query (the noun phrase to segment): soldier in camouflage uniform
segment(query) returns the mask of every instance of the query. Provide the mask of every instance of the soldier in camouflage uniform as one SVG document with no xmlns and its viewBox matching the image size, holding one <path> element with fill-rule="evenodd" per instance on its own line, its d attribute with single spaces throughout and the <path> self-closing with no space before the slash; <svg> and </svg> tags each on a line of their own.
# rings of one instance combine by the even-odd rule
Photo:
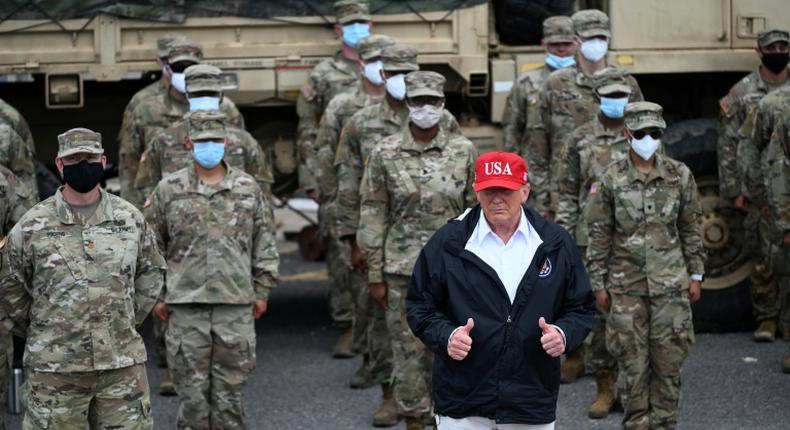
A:
<svg viewBox="0 0 790 430">
<path fill-rule="evenodd" d="M 432 355 L 412 333 L 406 321 L 405 298 L 413 266 L 421 249 L 432 235 L 450 218 L 477 204 L 473 184 L 476 150 L 468 139 L 447 129 L 441 121 L 444 98 L 443 87 L 446 79 L 438 73 L 417 71 L 406 75 L 405 80 L 409 119 L 399 132 L 383 139 L 371 152 L 367 160 L 360 188 L 360 217 L 357 241 L 363 252 L 368 266 L 368 281 L 372 296 L 386 311 L 386 320 L 393 348 L 393 375 L 394 393 L 399 413 L 406 418 L 406 430 L 422 429 L 424 419 L 431 409 L 430 385 Z"/>
<path fill-rule="evenodd" d="M 132 123 L 132 114 L 136 106 L 143 100 L 149 97 L 165 92 L 169 87 L 169 78 L 167 72 L 167 62 L 168 46 L 177 39 L 186 39 L 186 37 L 178 33 L 168 33 L 157 39 L 157 56 L 156 60 L 162 71 L 160 79 L 148 85 L 135 93 L 126 106 L 123 115 L 121 130 L 127 130 L 121 133 L 127 132 L 131 129 Z"/>
<path fill-rule="evenodd" d="M 131 125 L 127 128 L 122 128 L 119 135 L 119 176 L 121 188 L 121 197 L 141 208 L 145 196 L 140 195 L 134 185 L 141 156 L 157 133 L 179 121 L 191 108 L 185 93 L 185 69 L 202 61 L 202 48 L 193 42 L 177 37 L 168 47 L 167 65 L 166 70 L 169 82 L 166 91 L 162 91 L 140 101 L 133 109 L 129 120 Z M 228 117 L 230 123 L 239 128 L 244 128 L 243 117 L 230 99 L 223 98 L 220 108 Z"/>
<path fill-rule="evenodd" d="M 0 237 L 5 237 L 11 229 L 27 210 L 31 208 L 37 201 L 38 196 L 33 194 L 10 170 L 0 165 Z M 5 399 L 6 389 L 9 384 L 10 367 L 12 360 L 12 348 L 11 321 L 5 317 L 0 307 L 0 417 L 4 416 L 6 397 Z M 0 430 L 4 430 L 4 419 L 0 419 Z"/>
<path fill-rule="evenodd" d="M 530 135 L 529 129 L 541 126 L 539 113 L 536 109 L 540 90 L 544 81 L 553 71 L 575 65 L 575 44 L 572 19 L 566 16 L 552 16 L 543 21 L 543 38 L 541 44 L 546 50 L 547 56 L 544 64 L 536 68 L 526 71 L 517 78 L 507 99 L 503 117 L 503 132 L 504 146 L 507 151 L 523 154 L 530 151 L 529 142 L 524 137 Z"/>
<path fill-rule="evenodd" d="M 596 98 L 601 106 L 596 119 L 581 126 L 568 136 L 562 148 L 564 152 L 552 175 L 558 180 L 558 199 L 555 222 L 566 229 L 579 247 L 581 255 L 585 254 L 587 246 L 587 228 L 583 215 L 590 193 L 604 170 L 613 162 L 625 159 L 630 147 L 624 133 L 624 109 L 633 90 L 620 69 L 609 67 L 593 74 Z M 605 339 L 606 323 L 606 312 L 599 308 L 596 314 L 592 330 L 585 342 L 587 352 L 585 366 L 587 371 L 595 373 L 598 393 L 588 412 L 590 418 L 605 418 L 614 404 L 614 385 L 616 377 L 616 362 L 606 348 Z"/>
<path fill-rule="evenodd" d="M 149 230 L 141 213 L 131 204 L 102 190 L 98 185 L 106 161 L 101 144 L 101 135 L 79 127 L 58 135 L 59 149 L 56 165 L 67 182 L 54 196 L 40 203 L 27 212 L 10 232 L 3 250 L 3 269 L 0 278 L 0 311 L 13 322 L 15 332 L 26 337 L 24 360 L 27 376 L 24 389 L 25 416 L 22 429 L 72 429 L 85 428 L 152 429 L 149 390 L 145 367 L 146 353 L 144 344 L 136 329 L 145 319 L 155 302 L 164 282 L 165 262 L 157 247 L 153 231 Z"/>
<path fill-rule="evenodd" d="M 761 155 L 761 165 L 763 169 L 770 228 L 767 239 L 768 245 L 767 254 L 775 275 L 779 293 L 780 313 L 784 319 L 786 313 L 790 312 L 790 139 L 790 108 L 787 113 L 781 117 L 771 138 L 770 142 Z M 790 353 L 783 359 L 783 369 L 784 373 L 790 373 Z"/>
<path fill-rule="evenodd" d="M 255 177 L 265 196 L 271 201 L 271 185 L 273 181 L 272 167 L 265 153 L 257 142 L 246 130 L 235 127 L 229 123 L 227 116 L 218 109 L 196 109 L 174 124 L 156 134 L 149 144 L 141 159 L 134 185 L 142 196 L 148 196 L 162 178 L 183 168 L 192 166 L 194 160 L 190 151 L 185 145 L 190 117 L 212 117 L 224 123 L 227 137 L 224 160 L 232 167 L 239 169 Z M 221 74 L 221 70 L 213 66 L 201 64 L 186 68 L 185 78 L 188 99 L 206 98 L 210 103 L 219 104 L 223 97 Z"/>
<path fill-rule="evenodd" d="M 748 209 L 741 189 L 743 174 L 738 168 L 737 149 L 740 137 L 739 132 L 746 122 L 747 116 L 767 93 L 777 88 L 790 85 L 787 66 L 776 72 L 761 64 L 758 69 L 747 75 L 731 88 L 728 94 L 719 101 L 720 113 L 717 148 L 720 194 L 723 200 L 748 214 L 744 220 L 744 226 L 748 233 L 746 237 L 752 243 L 748 246 L 755 254 L 752 259 L 754 267 L 751 276 L 751 291 L 755 317 L 760 325 L 753 335 L 756 341 L 773 341 L 776 331 L 776 287 L 764 256 L 760 253 L 759 216 L 755 208 Z M 777 51 L 785 50 L 785 56 L 790 37 L 787 31 L 779 30 L 769 30 L 758 34 L 756 51 L 760 57 L 766 61 Z"/>
<path fill-rule="evenodd" d="M 343 259 L 343 267 L 349 269 L 346 278 L 350 283 L 354 306 L 353 325 L 353 337 L 354 351 L 362 355 L 363 362 L 350 381 L 351 388 L 366 388 L 376 385 L 382 385 L 382 403 L 373 414 L 373 426 L 393 426 L 398 422 L 397 412 L 389 380 L 391 373 L 391 349 L 382 310 L 371 301 L 363 268 L 354 267 L 349 243 L 341 240 L 333 227 L 336 223 L 336 212 L 344 209 L 337 206 L 337 181 L 335 155 L 342 130 L 353 114 L 367 106 L 378 104 L 385 95 L 384 81 L 381 72 L 381 49 L 396 44 L 392 38 L 382 35 L 372 35 L 359 42 L 359 54 L 365 70 L 359 84 L 353 92 L 342 93 L 332 99 L 324 113 L 316 142 L 318 147 L 319 191 L 321 204 L 319 217 L 323 220 L 330 238 L 344 254 L 326 257 Z M 357 247 L 357 258 L 361 257 Z"/>
<path fill-rule="evenodd" d="M 0 98 L 0 149 L 1 157 L 0 164 L 10 169 L 37 199 L 38 189 L 35 171 L 35 147 L 33 137 L 25 118 L 12 106 Z M 7 125 L 13 132 L 6 130 Z"/>
<path fill-rule="evenodd" d="M 358 85 L 360 65 L 358 47 L 359 42 L 368 36 L 371 23 L 367 1 L 357 0 L 342 0 L 334 3 L 334 9 L 337 22 L 334 28 L 336 34 L 342 41 L 342 48 L 331 58 L 325 59 L 313 68 L 297 99 L 297 113 L 299 117 L 297 140 L 300 161 L 299 178 L 301 186 L 312 199 L 319 201 L 318 183 L 325 179 L 316 177 L 322 172 L 318 165 L 318 150 L 316 142 L 320 121 L 330 101 L 338 95 L 345 93 L 352 93 Z M 349 272 L 351 268 L 347 258 L 342 257 L 351 253 L 347 246 L 329 236 L 328 217 L 319 217 L 319 228 L 325 251 L 329 276 L 329 306 L 334 325 L 343 331 L 333 348 L 333 358 L 349 358 L 354 356 L 353 345 L 353 327 L 354 307 Z"/>
<path fill-rule="evenodd" d="M 166 333 L 168 361 L 180 400 L 177 422 L 178 429 L 245 429 L 242 394 L 246 379 L 255 367 L 256 338 L 254 321 L 265 314 L 270 291 L 276 284 L 279 258 L 276 248 L 271 210 L 256 179 L 222 161 L 227 132 L 223 121 L 207 119 L 199 122 L 192 118 L 189 123 L 189 141 L 193 149 L 195 164 L 162 178 L 145 204 L 145 215 L 156 235 L 168 261 L 167 284 L 154 312 L 158 318 L 169 320 L 169 327 Z"/>
<path fill-rule="evenodd" d="M 540 92 L 538 104 L 542 125 L 533 129 L 527 137 L 531 150 L 523 155 L 530 168 L 530 179 L 535 208 L 549 208 L 549 213 L 543 214 L 552 219 L 557 204 L 556 179 L 551 174 L 559 162 L 563 151 L 561 147 L 567 138 L 576 128 L 596 119 L 599 107 L 595 98 L 593 74 L 607 67 L 605 55 L 611 35 L 608 16 L 599 10 L 583 10 L 575 13 L 572 17 L 576 41 L 580 45 L 576 66 L 556 71 L 547 78 Z M 565 383 L 573 382 L 584 373 L 584 348 L 580 347 L 569 353 L 561 368 L 561 380 Z M 628 86 L 634 90 L 628 100 L 635 101 L 643 99 L 641 91 L 636 81 L 632 76 L 627 76 Z"/>
<path fill-rule="evenodd" d="M 297 99 L 297 112 L 299 119 L 297 142 L 300 159 L 299 178 L 301 187 L 314 198 L 318 198 L 317 157 L 316 139 L 320 121 L 327 106 L 332 99 L 339 94 L 353 91 L 359 81 L 359 61 L 358 42 L 369 35 L 371 20 L 367 0 L 339 0 L 333 6 L 337 22 L 334 27 L 335 34 L 342 40 L 342 47 L 333 57 L 323 60 L 313 68 Z"/>
<path fill-rule="evenodd" d="M 598 111 L 598 106 L 595 100 L 592 78 L 593 73 L 606 67 L 606 52 L 611 35 L 608 16 L 599 10 L 583 10 L 575 13 L 572 17 L 576 40 L 579 47 L 576 67 L 565 68 L 552 73 L 544 82 L 539 95 L 537 109 L 540 113 L 541 125 L 530 130 L 526 137 L 530 150 L 524 154 L 530 169 L 530 180 L 536 207 L 553 209 L 556 204 L 556 186 L 551 177 L 552 166 L 557 165 L 562 144 L 570 133 L 576 128 L 594 119 Z M 643 100 L 641 91 L 635 79 L 629 76 L 628 83 L 634 90 L 630 100 L 634 101 Z M 573 355 L 569 363 L 579 362 L 582 357 Z"/>
<path fill-rule="evenodd" d="M 704 250 L 697 226 L 701 210 L 693 175 L 685 165 L 656 152 L 665 126 L 659 105 L 647 102 L 628 104 L 625 110 L 626 131 L 631 147 L 627 158 L 611 164 L 591 187 L 585 217 L 588 227 L 587 267 L 597 304 L 609 312 L 606 328 L 606 345 L 616 359 L 626 388 L 622 396 L 624 409 L 623 429 L 671 429 L 676 428 L 681 389 L 680 377 L 682 364 L 694 340 L 691 304 L 700 298 L 704 269 Z"/>
</svg>

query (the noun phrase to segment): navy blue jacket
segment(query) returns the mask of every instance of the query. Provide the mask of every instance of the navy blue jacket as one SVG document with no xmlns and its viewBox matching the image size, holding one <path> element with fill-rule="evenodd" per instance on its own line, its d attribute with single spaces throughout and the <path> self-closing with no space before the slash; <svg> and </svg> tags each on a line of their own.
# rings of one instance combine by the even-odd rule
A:
<svg viewBox="0 0 790 430">
<path fill-rule="evenodd" d="M 436 414 L 459 418 L 474 416 L 486 417 L 499 423 L 542 424 L 554 422 L 559 387 L 560 359 L 551 357 L 542 349 L 538 318 L 543 316 L 548 323 L 558 325 L 566 334 L 566 351 L 571 351 L 580 345 L 592 327 L 595 305 L 588 278 L 576 246 L 565 230 L 525 207 L 526 217 L 543 241 L 519 286 L 512 306 L 505 288 L 492 268 L 465 247 L 481 216 L 479 204 L 461 219 L 453 220 L 436 232 L 423 249 L 415 265 L 406 301 L 408 323 L 414 333 L 435 355 L 433 371 L 433 396 Z M 452 360 L 447 353 L 448 338 L 454 329 L 465 324 L 470 317 L 475 320 L 470 336 L 473 341 L 470 353 L 461 361 Z"/>
</svg>

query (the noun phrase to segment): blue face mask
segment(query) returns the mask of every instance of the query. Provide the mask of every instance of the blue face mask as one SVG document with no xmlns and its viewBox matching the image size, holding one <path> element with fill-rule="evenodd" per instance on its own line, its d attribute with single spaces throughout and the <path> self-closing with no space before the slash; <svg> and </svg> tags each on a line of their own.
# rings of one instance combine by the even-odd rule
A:
<svg viewBox="0 0 790 430">
<path fill-rule="evenodd" d="M 628 102 L 628 97 L 618 98 L 600 97 L 600 110 L 606 117 L 614 119 L 618 119 L 623 118 L 624 114 L 624 110 Z"/>
<path fill-rule="evenodd" d="M 370 25 L 366 23 L 351 23 L 353 24 L 344 25 L 342 28 L 343 38 L 343 42 L 347 45 L 352 48 L 357 48 L 358 44 L 360 40 L 369 36 L 370 34 Z"/>
<path fill-rule="evenodd" d="M 220 97 L 190 97 L 188 100 L 189 104 L 190 112 L 199 111 L 218 111 L 220 104 Z"/>
<path fill-rule="evenodd" d="M 215 168 L 223 159 L 225 146 L 223 142 L 213 141 L 194 142 L 193 155 L 196 162 L 201 166 L 207 169 Z"/>
<path fill-rule="evenodd" d="M 548 52 L 545 62 L 548 66 L 554 69 L 561 69 L 574 66 L 576 64 L 574 55 L 572 55 L 565 57 L 554 55 Z"/>
</svg>

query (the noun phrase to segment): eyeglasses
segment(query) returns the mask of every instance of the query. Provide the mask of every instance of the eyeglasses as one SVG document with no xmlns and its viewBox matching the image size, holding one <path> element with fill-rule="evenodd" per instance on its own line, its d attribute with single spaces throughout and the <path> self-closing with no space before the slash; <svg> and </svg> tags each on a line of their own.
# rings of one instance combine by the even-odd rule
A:
<svg viewBox="0 0 790 430">
<path fill-rule="evenodd" d="M 662 130 L 655 129 L 651 130 L 640 130 L 632 131 L 631 133 L 635 139 L 643 139 L 646 135 L 650 135 L 651 138 L 656 139 L 660 139 L 663 134 Z"/>
<path fill-rule="evenodd" d="M 189 67 L 195 64 L 196 63 L 186 62 L 179 62 L 177 63 L 168 65 L 173 73 L 184 73 L 185 69 Z"/>
</svg>

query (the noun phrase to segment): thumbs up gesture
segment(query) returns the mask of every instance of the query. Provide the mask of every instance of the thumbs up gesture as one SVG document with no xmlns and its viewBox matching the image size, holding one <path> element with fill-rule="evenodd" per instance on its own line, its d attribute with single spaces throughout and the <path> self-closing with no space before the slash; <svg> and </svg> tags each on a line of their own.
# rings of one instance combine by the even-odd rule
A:
<svg viewBox="0 0 790 430">
<path fill-rule="evenodd" d="M 470 334 L 474 326 L 474 320 L 470 317 L 465 326 L 459 326 L 452 334 L 448 343 L 448 355 L 455 360 L 460 361 L 465 359 L 471 349 L 472 341 Z"/>
<path fill-rule="evenodd" d="M 542 347 L 546 353 L 552 357 L 558 357 L 565 351 L 565 342 L 558 329 L 554 326 L 547 324 L 544 317 L 540 317 L 538 322 L 542 333 L 541 340 Z"/>
</svg>

